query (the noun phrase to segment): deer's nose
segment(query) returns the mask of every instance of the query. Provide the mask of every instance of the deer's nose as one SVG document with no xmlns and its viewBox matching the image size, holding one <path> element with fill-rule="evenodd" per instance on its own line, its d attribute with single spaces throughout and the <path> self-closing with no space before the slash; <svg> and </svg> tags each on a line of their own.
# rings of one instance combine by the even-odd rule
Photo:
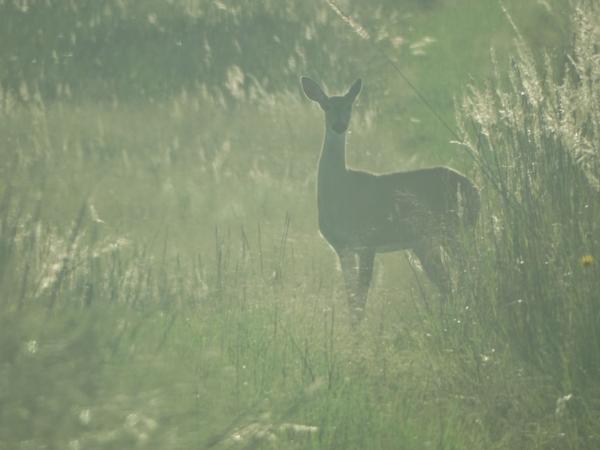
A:
<svg viewBox="0 0 600 450">
<path fill-rule="evenodd" d="M 337 122 L 332 125 L 333 130 L 337 132 L 338 133 L 342 133 L 346 131 L 347 127 L 347 123 L 341 122 Z"/>
</svg>

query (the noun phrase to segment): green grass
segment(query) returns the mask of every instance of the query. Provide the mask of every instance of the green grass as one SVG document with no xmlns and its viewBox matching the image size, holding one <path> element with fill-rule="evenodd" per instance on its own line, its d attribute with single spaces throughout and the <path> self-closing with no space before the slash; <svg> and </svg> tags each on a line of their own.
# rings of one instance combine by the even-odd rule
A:
<svg viewBox="0 0 600 450">
<path fill-rule="evenodd" d="M 376 36 L 378 44 L 458 132 L 462 146 L 449 144 L 450 136 L 387 63 L 337 19 L 324 3 L 260 2 L 237 9 L 226 2 L 109 2 L 77 6 L 63 2 L 32 4 L 0 3 L 0 136 L 0 448 L 313 449 L 597 449 L 600 435 L 598 268 L 598 138 L 600 134 L 597 6 L 587 5 L 579 13 L 565 10 L 564 3 L 505 2 L 518 29 L 514 31 L 497 3 L 466 1 L 390 2 L 342 4 Z M 455 282 L 454 302 L 442 308 L 435 290 L 404 253 L 379 256 L 365 323 L 353 331 L 335 256 L 317 232 L 314 177 L 322 129 L 321 113 L 301 99 L 296 83 L 301 72 L 322 80 L 335 91 L 359 75 L 366 82 L 353 121 L 348 160 L 355 166 L 379 172 L 446 162 L 469 173 L 482 188 L 483 208 L 475 238 L 462 237 L 464 248 L 450 266 Z M 245 76 L 240 92 L 223 76 L 235 63 Z M 557 28 L 538 27 L 549 16 Z M 410 49 L 428 35 L 436 41 Z M 490 62 L 489 46 L 495 47 L 497 63 Z M 391 42 L 398 35 L 405 41 L 397 48 Z M 181 39 L 181 54 L 169 46 Z"/>
</svg>

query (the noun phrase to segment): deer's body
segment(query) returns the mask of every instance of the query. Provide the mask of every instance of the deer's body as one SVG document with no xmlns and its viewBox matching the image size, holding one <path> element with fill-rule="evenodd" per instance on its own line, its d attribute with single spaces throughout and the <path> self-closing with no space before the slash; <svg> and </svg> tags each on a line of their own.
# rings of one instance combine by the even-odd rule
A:
<svg viewBox="0 0 600 450">
<path fill-rule="evenodd" d="M 449 279 L 441 259 L 440 246 L 462 226 L 471 227 L 476 223 L 479 207 L 479 192 L 470 180 L 455 170 L 445 167 L 438 167 L 384 174 L 374 174 L 347 168 L 345 158 L 345 135 L 350 119 L 352 103 L 360 90 L 360 80 L 357 80 L 345 96 L 327 97 L 314 81 L 302 77 L 302 85 L 307 96 L 321 105 L 326 115 L 325 137 L 318 167 L 317 191 L 319 226 L 321 233 L 338 254 L 344 274 L 351 306 L 361 314 L 365 305 L 372 274 L 374 255 L 378 253 L 409 249 L 418 257 L 426 273 L 444 294 L 449 288 Z"/>
</svg>

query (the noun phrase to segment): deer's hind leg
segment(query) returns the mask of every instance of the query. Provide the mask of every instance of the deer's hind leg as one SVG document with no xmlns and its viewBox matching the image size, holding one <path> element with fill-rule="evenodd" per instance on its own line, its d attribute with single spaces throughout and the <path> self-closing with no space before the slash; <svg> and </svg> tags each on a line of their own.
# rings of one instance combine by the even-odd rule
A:
<svg viewBox="0 0 600 450">
<path fill-rule="evenodd" d="M 448 269 L 444 263 L 442 256 L 442 251 L 440 246 L 431 244 L 432 245 L 419 245 L 412 249 L 414 253 L 418 258 L 428 278 L 435 284 L 443 298 L 446 300 L 450 299 L 452 292 L 450 275 Z"/>
</svg>

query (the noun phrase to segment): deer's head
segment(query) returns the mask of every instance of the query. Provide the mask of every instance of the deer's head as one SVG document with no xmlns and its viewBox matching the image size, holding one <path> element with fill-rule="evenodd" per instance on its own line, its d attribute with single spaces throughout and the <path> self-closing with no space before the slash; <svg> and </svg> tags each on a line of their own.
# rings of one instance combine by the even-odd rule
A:
<svg viewBox="0 0 600 450">
<path fill-rule="evenodd" d="M 341 96 L 327 96 L 318 84 L 308 77 L 301 77 L 301 85 L 306 96 L 320 105 L 325 114 L 325 119 L 326 127 L 338 134 L 342 134 L 346 132 L 348 128 L 351 116 L 352 106 L 361 89 L 362 83 L 360 79 L 356 80 L 349 89 L 347 93 Z"/>
</svg>

